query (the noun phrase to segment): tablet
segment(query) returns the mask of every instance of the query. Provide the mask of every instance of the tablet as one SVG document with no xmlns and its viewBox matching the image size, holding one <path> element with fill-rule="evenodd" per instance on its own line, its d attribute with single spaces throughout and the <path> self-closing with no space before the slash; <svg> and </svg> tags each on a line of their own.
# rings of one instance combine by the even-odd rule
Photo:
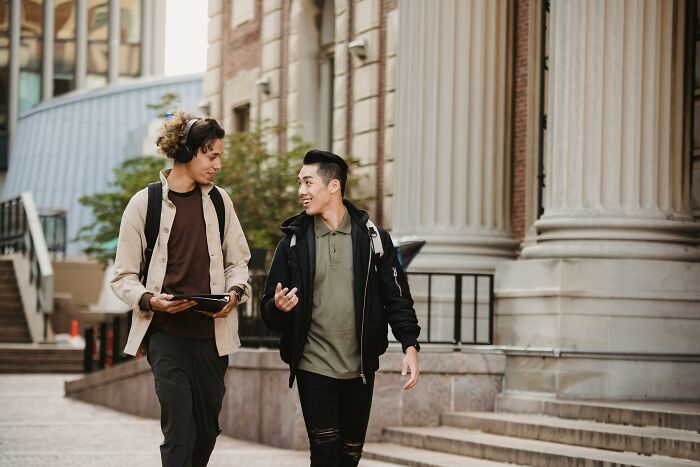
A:
<svg viewBox="0 0 700 467">
<path fill-rule="evenodd" d="M 172 300 L 181 300 L 179 299 L 193 300 L 197 302 L 190 310 L 197 311 L 217 312 L 224 308 L 230 302 L 230 296 L 227 294 L 182 294 L 178 295 L 174 295 Z"/>
</svg>

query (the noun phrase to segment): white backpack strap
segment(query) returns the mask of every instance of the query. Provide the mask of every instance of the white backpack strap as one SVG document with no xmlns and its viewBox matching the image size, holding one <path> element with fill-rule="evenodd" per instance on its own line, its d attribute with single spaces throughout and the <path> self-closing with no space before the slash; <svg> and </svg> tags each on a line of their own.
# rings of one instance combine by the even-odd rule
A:
<svg viewBox="0 0 700 467">
<path fill-rule="evenodd" d="M 373 222 L 368 219 L 366 224 L 373 246 L 374 252 L 379 254 L 381 258 L 384 252 L 380 236 L 377 228 Z"/>
<path fill-rule="evenodd" d="M 296 245 L 296 234 L 293 234 L 291 238 L 290 244 L 290 248 Z"/>
</svg>

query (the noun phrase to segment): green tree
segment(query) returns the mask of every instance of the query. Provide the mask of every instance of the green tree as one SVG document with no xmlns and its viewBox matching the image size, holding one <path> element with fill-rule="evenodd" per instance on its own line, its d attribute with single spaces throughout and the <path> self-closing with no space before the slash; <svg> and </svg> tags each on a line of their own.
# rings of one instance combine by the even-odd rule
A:
<svg viewBox="0 0 700 467">
<path fill-rule="evenodd" d="M 231 197 L 245 234 L 251 248 L 273 249 L 282 235 L 279 228 L 281 221 L 300 210 L 296 194 L 296 179 L 304 154 L 311 147 L 299 139 L 293 139 L 291 150 L 279 154 L 268 152 L 265 143 L 266 135 L 274 135 L 273 130 L 258 130 L 227 136 L 224 154 L 222 162 L 223 168 L 217 175 L 215 183 L 227 191 Z"/>
<path fill-rule="evenodd" d="M 226 137 L 226 144 L 222 163 L 223 168 L 216 178 L 215 183 L 226 190 L 231 197 L 250 248 L 274 249 L 282 235 L 280 225 L 283 220 L 302 210 L 297 195 L 297 176 L 302 164 L 303 156 L 312 146 L 298 137 L 291 138 L 291 149 L 284 153 L 275 153 L 268 151 L 265 142 L 267 138 L 275 136 L 279 130 L 275 127 L 235 134 Z M 349 197 L 359 180 L 350 176 L 345 194 Z M 359 164 L 356 159 L 346 158 L 350 170 Z M 354 200 L 359 207 L 364 207 L 365 200 Z"/>
<path fill-rule="evenodd" d="M 115 180 L 111 185 L 115 189 L 108 192 L 82 196 L 79 201 L 82 205 L 91 207 L 94 215 L 94 222 L 81 228 L 75 240 L 87 242 L 83 252 L 99 261 L 103 265 L 114 259 L 120 224 L 122 215 L 131 197 L 150 183 L 158 180 L 158 173 L 166 166 L 166 159 L 162 157 L 139 157 L 124 161 L 120 166 L 114 169 Z"/>
</svg>

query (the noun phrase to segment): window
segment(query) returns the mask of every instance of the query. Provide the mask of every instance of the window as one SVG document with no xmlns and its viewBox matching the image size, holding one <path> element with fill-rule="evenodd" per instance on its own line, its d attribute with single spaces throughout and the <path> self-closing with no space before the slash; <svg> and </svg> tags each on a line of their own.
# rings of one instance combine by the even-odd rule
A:
<svg viewBox="0 0 700 467">
<path fill-rule="evenodd" d="M 233 133 L 239 133 L 246 132 L 250 131 L 250 104 L 246 104 L 238 106 L 233 109 Z"/>
<path fill-rule="evenodd" d="M 65 0 L 55 4 L 55 31 L 54 54 L 54 83 L 53 87 L 55 96 L 60 95 L 75 89 L 76 40 L 76 4 L 75 0 Z"/>
<path fill-rule="evenodd" d="M 119 65 L 119 73 L 121 77 L 137 77 L 140 73 L 141 47 L 141 0 L 120 0 L 120 36 Z"/>
</svg>

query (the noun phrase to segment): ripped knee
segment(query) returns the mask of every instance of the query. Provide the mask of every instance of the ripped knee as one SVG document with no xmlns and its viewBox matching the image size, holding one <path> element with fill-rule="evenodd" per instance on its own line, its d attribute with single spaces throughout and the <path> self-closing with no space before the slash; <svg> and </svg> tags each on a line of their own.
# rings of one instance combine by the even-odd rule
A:
<svg viewBox="0 0 700 467">
<path fill-rule="evenodd" d="M 317 446 L 322 445 L 333 444 L 337 444 L 339 440 L 339 428 L 331 428 L 323 429 L 313 428 L 309 434 L 310 443 Z"/>
<path fill-rule="evenodd" d="M 350 440 L 344 438 L 340 440 L 340 451 L 342 456 L 348 458 L 356 464 L 360 461 L 362 455 L 364 442 L 354 442 Z"/>
</svg>

